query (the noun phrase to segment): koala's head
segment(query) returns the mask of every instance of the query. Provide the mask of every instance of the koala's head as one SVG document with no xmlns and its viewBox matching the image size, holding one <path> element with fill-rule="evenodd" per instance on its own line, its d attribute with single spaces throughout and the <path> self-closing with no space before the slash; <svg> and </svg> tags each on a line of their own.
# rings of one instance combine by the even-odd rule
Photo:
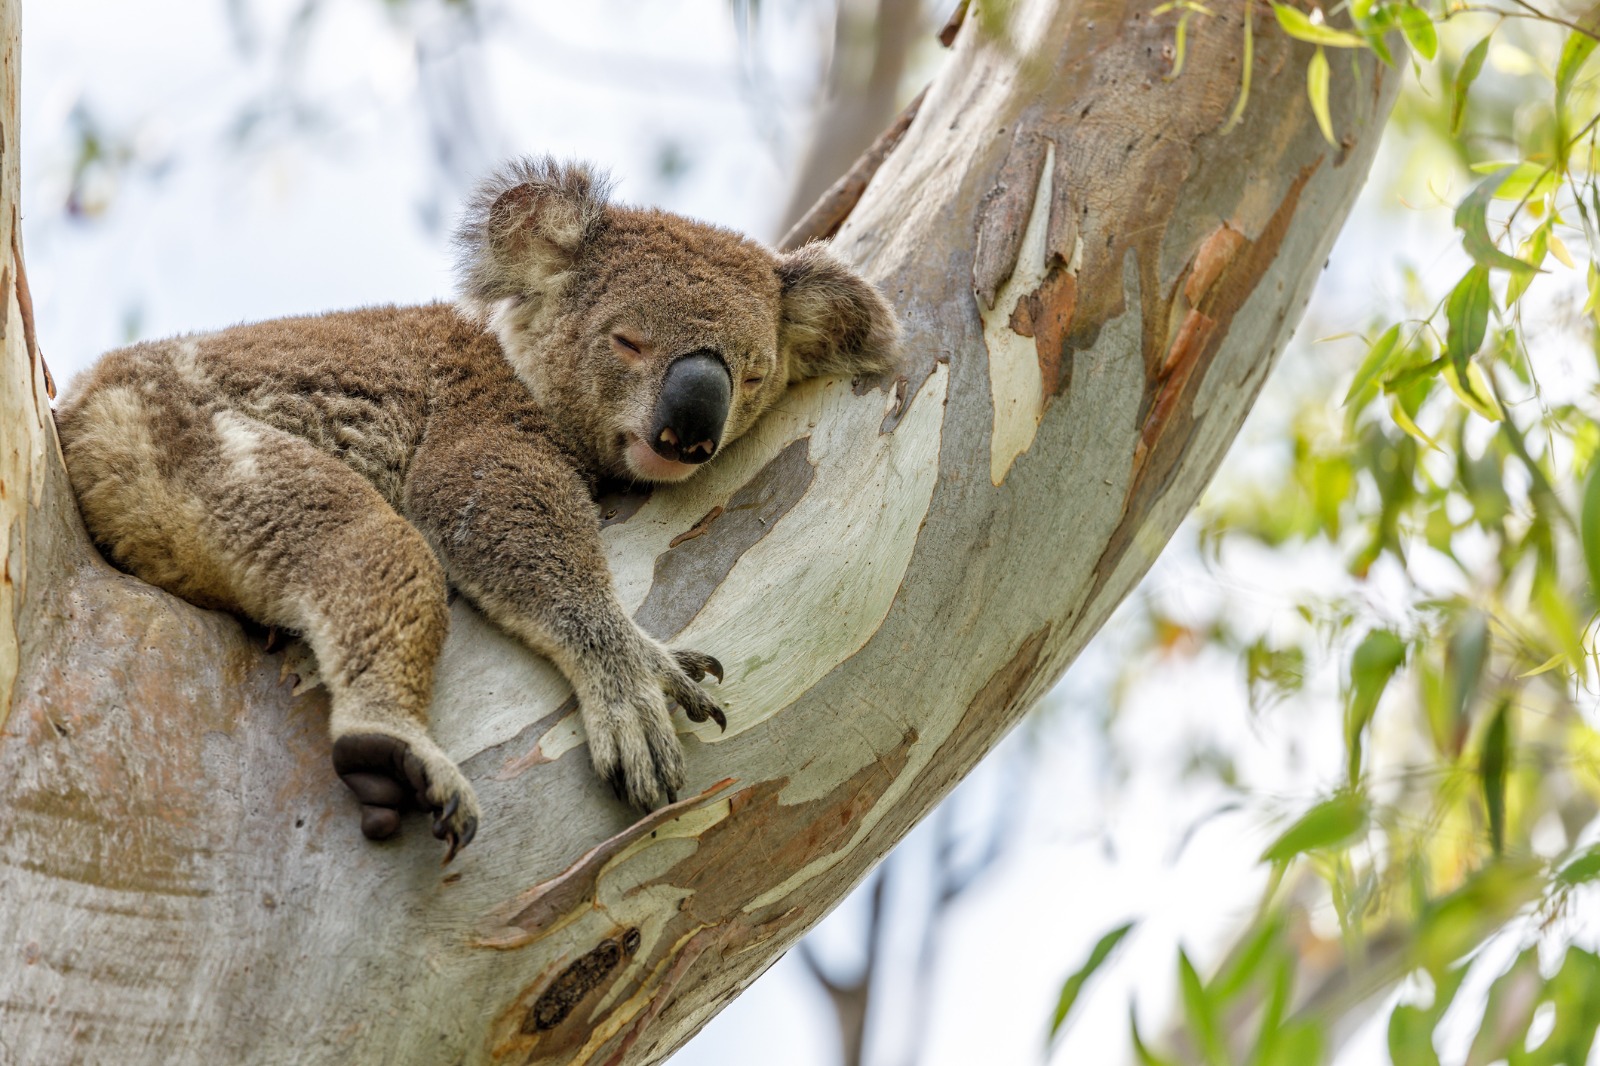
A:
<svg viewBox="0 0 1600 1066">
<path fill-rule="evenodd" d="M 738 234 L 660 211 L 610 204 L 603 180 L 582 166 L 547 159 L 514 162 L 482 185 L 458 230 L 462 312 L 493 329 L 513 367 L 550 416 L 612 476 L 645 481 L 680 481 L 742 433 L 796 380 L 823 374 L 877 373 L 891 366 L 899 333 L 893 312 L 876 290 L 820 244 L 781 256 Z"/>
</svg>

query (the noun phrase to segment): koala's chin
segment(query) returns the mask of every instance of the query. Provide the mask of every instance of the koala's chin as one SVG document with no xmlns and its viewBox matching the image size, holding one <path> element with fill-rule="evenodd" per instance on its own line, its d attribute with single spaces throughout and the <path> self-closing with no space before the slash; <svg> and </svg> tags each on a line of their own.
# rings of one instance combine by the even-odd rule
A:
<svg viewBox="0 0 1600 1066">
<path fill-rule="evenodd" d="M 699 465 L 668 459 L 659 455 L 644 441 L 636 436 L 630 435 L 629 442 L 623 454 L 626 467 L 635 480 L 654 483 L 669 483 L 685 481 L 699 469 Z"/>
</svg>

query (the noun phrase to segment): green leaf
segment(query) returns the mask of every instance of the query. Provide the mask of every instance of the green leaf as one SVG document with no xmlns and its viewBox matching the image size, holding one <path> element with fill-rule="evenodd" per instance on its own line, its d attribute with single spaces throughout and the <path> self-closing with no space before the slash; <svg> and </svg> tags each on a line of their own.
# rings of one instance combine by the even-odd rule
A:
<svg viewBox="0 0 1600 1066">
<path fill-rule="evenodd" d="M 1335 847 L 1347 843 L 1363 832 L 1368 822 L 1368 808 L 1366 798 L 1361 793 L 1346 791 L 1314 806 L 1291 825 L 1262 853 L 1261 862 L 1282 863 L 1308 851 Z"/>
<path fill-rule="evenodd" d="M 1501 176 L 1502 180 L 1493 193 L 1493 199 L 1515 201 L 1546 195 L 1558 185 L 1559 175 L 1556 167 L 1529 161 L 1490 161 L 1471 165 L 1470 170 L 1474 173 Z M 1501 175 L 1508 168 L 1510 173 Z"/>
<path fill-rule="evenodd" d="M 1138 1066 L 1176 1066 L 1171 1061 L 1158 1056 L 1151 1052 L 1145 1043 L 1138 1028 L 1134 1007 L 1130 1002 L 1129 1011 L 1129 1017 L 1130 1037 Z"/>
<path fill-rule="evenodd" d="M 1544 881 L 1544 865 L 1536 860 L 1514 861 L 1507 859 L 1490 866 L 1473 876 L 1459 888 L 1427 908 L 1417 926 L 1414 948 L 1417 963 L 1427 968 L 1437 982 L 1439 974 L 1498 930 L 1526 904 L 1538 896 Z"/>
<path fill-rule="evenodd" d="M 1240 92 L 1229 118 L 1221 131 L 1225 134 L 1235 128 L 1241 120 L 1249 97 L 1253 64 L 1253 17 L 1243 18 L 1243 50 Z"/>
<path fill-rule="evenodd" d="M 1556 881 L 1559 885 L 1570 887 L 1590 882 L 1600 876 L 1600 845 L 1594 845 L 1567 863 L 1556 875 Z"/>
<path fill-rule="evenodd" d="M 1556 108 L 1558 116 L 1565 116 L 1567 99 L 1577 75 L 1599 42 L 1592 37 L 1582 33 L 1574 32 L 1569 34 L 1561 52 L 1556 75 Z"/>
<path fill-rule="evenodd" d="M 1498 248 L 1488 230 L 1487 210 L 1491 201 L 1502 186 L 1521 172 L 1521 166 L 1507 166 L 1490 175 L 1477 185 L 1459 204 L 1454 214 L 1454 226 L 1461 230 L 1463 247 L 1479 266 L 1516 271 L 1527 269 L 1527 264 Z M 1536 179 L 1528 178 L 1529 184 Z"/>
<path fill-rule="evenodd" d="M 1546 983 L 1545 996 L 1555 1006 L 1555 1024 L 1544 1041 L 1521 1061 L 1538 1065 L 1588 1062 L 1597 1029 L 1600 1025 L 1600 958 L 1580 948 L 1569 947 L 1560 970 Z"/>
<path fill-rule="evenodd" d="M 1259 1058 L 1260 1066 L 1315 1066 L 1324 1060 L 1324 1040 L 1323 1031 L 1314 1021 L 1293 1021 L 1279 1029 L 1272 1041 L 1268 1053 Z"/>
<path fill-rule="evenodd" d="M 1221 1007 L 1227 1007 L 1230 1000 L 1241 993 L 1258 974 L 1276 946 L 1284 928 L 1283 916 L 1274 911 L 1255 926 L 1241 945 L 1237 944 L 1211 982 L 1210 995 Z"/>
<path fill-rule="evenodd" d="M 1460 382 L 1466 384 L 1468 363 L 1481 347 L 1486 333 L 1491 301 L 1488 272 L 1485 266 L 1474 266 L 1456 285 L 1447 301 L 1447 354 Z"/>
<path fill-rule="evenodd" d="M 1474 45 L 1465 55 L 1457 72 L 1453 88 L 1451 112 L 1450 131 L 1452 136 L 1459 135 L 1464 116 L 1465 107 L 1470 87 L 1481 71 L 1492 35 L 1491 33 Z"/>
<path fill-rule="evenodd" d="M 1329 87 L 1329 66 L 1324 49 L 1319 45 L 1308 64 L 1306 78 L 1308 95 L 1312 109 L 1325 140 L 1331 145 L 1336 145 L 1331 120 L 1328 97 Z"/>
<path fill-rule="evenodd" d="M 1492 849 L 1497 856 L 1504 852 L 1506 779 L 1510 758 L 1509 719 L 1510 699 L 1502 699 L 1486 729 L 1479 764 Z"/>
<path fill-rule="evenodd" d="M 1356 33 L 1339 30 L 1318 22 L 1314 22 L 1304 13 L 1286 4 L 1274 3 L 1273 10 L 1281 27 L 1291 37 L 1321 46 L 1352 48 L 1366 47 L 1366 40 Z"/>
<path fill-rule="evenodd" d="M 1432 18 L 1424 11 L 1416 7 L 1408 5 L 1398 8 L 1398 19 L 1403 32 L 1411 47 L 1425 59 L 1430 61 L 1434 59 L 1437 51 L 1437 37 Z"/>
<path fill-rule="evenodd" d="M 1373 343 L 1359 368 L 1343 402 L 1346 407 L 1359 396 L 1364 395 L 1380 374 L 1386 370 L 1397 347 L 1400 334 L 1400 324 L 1396 323 L 1387 330 Z"/>
<path fill-rule="evenodd" d="M 1406 1004 L 1397 1006 L 1391 1014 L 1388 1030 L 1388 1046 L 1393 1066 L 1441 1066 L 1432 1043 L 1432 1034 L 1442 1017 L 1449 1009 L 1469 967 L 1459 966 L 1433 976 L 1433 999 L 1427 1007 Z"/>
<path fill-rule="evenodd" d="M 1050 1026 L 1049 1039 L 1053 1040 L 1061 1029 L 1084 986 L 1099 968 L 1110 957 L 1122 940 L 1133 928 L 1136 923 L 1130 922 L 1107 933 L 1096 943 L 1085 963 L 1064 982 Z"/>
<path fill-rule="evenodd" d="M 1486 616 L 1479 610 L 1469 608 L 1451 634 L 1447 645 L 1445 659 L 1445 675 L 1448 721 L 1444 727 L 1448 736 L 1457 736 L 1465 731 L 1471 699 L 1476 694 L 1487 659 L 1489 632 Z"/>
<path fill-rule="evenodd" d="M 1506 291 L 1506 305 L 1508 310 L 1521 299 L 1534 277 L 1541 272 L 1540 268 L 1547 253 L 1550 224 L 1547 218 L 1545 223 L 1536 228 L 1519 249 L 1518 258 L 1527 265 L 1511 272 Z"/>
<path fill-rule="evenodd" d="M 1227 1066 L 1228 1057 L 1220 1036 L 1220 1029 L 1216 1012 L 1195 969 L 1184 951 L 1179 948 L 1179 982 L 1187 1025 L 1190 1033 L 1205 1062 L 1212 1066 Z"/>
<path fill-rule="evenodd" d="M 1600 460 L 1591 460 L 1584 486 L 1579 525 L 1584 557 L 1589 575 L 1591 601 L 1600 601 Z"/>
<path fill-rule="evenodd" d="M 1354 653 L 1350 670 L 1351 683 L 1346 707 L 1345 736 L 1348 752 L 1348 781 L 1353 786 L 1359 779 L 1361 770 L 1363 734 L 1375 711 L 1378 701 L 1392 676 L 1405 660 L 1406 650 L 1404 642 L 1393 633 L 1386 630 L 1374 630 L 1365 637 Z"/>
</svg>

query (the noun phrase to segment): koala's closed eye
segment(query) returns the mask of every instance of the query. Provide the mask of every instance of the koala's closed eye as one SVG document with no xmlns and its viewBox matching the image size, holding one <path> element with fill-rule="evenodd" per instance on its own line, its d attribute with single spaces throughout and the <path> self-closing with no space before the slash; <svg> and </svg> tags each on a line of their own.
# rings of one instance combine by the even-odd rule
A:
<svg viewBox="0 0 1600 1066">
<path fill-rule="evenodd" d="M 621 332 L 613 332 L 610 338 L 613 349 L 625 362 L 636 363 L 648 357 L 649 346 L 646 342 Z"/>
</svg>

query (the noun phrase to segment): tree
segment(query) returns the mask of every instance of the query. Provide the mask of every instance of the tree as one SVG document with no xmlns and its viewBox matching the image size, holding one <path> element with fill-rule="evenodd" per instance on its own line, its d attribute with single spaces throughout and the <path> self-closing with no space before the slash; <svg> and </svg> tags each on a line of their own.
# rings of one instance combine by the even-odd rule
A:
<svg viewBox="0 0 1600 1066">
<path fill-rule="evenodd" d="M 7 287 L 4 502 L 7 536 L 0 796 L 5 941 L 23 946 L 1 973 L 0 1038 L 19 1061 L 653 1062 L 680 1044 L 813 923 L 1002 735 L 1062 670 L 1145 569 L 1210 476 L 1293 326 L 1370 161 L 1397 79 L 1365 54 L 1329 90 L 1335 145 L 1324 140 L 1305 89 L 1309 47 L 1280 31 L 1264 8 L 1229 4 L 1190 29 L 1181 81 L 1169 25 L 1143 9 L 1031 0 L 969 17 L 947 66 L 833 242 L 892 295 L 907 327 L 905 362 L 892 383 L 810 384 L 688 489 L 601 505 L 620 594 L 653 633 L 714 650 L 728 666 L 729 731 L 687 737 L 695 794 L 637 821 L 590 775 L 570 699 L 555 674 L 458 605 L 439 680 L 435 730 L 475 781 L 487 814 L 478 841 L 442 876 L 424 833 L 381 847 L 356 841 L 343 788 L 330 773 L 318 691 L 292 695 L 279 661 L 230 618 L 197 610 L 105 567 L 78 526 L 51 431 L 16 242 Z M 3 5 L 8 70 L 16 69 L 17 3 Z M 15 145 L 15 79 L 6 82 L 5 145 Z M 15 150 L 5 152 L 4 198 L 16 204 Z"/>
</svg>

